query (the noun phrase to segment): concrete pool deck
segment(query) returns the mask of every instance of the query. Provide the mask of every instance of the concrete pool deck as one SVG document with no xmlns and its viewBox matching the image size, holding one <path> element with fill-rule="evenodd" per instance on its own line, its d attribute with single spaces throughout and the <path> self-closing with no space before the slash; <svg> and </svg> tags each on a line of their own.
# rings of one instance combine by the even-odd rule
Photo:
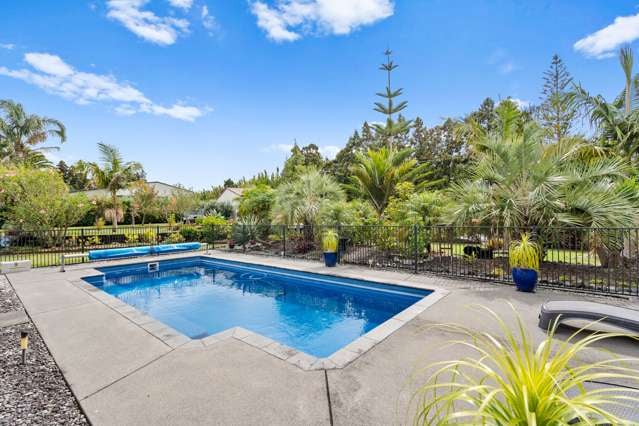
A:
<svg viewBox="0 0 639 426">
<path fill-rule="evenodd" d="M 124 305 L 117 309 L 105 301 L 104 292 L 86 289 L 78 280 L 94 273 L 99 266 L 142 262 L 148 258 L 69 266 L 64 274 L 51 267 L 6 275 L 50 350 L 91 422 L 95 424 L 310 424 L 399 424 L 408 422 L 412 413 L 410 399 L 419 382 L 418 369 L 436 360 L 464 356 L 459 348 L 438 352 L 447 341 L 460 336 L 431 326 L 442 323 L 457 323 L 477 330 L 498 331 L 494 323 L 481 320 L 469 305 L 480 304 L 493 308 L 508 321 L 514 316 L 506 302 L 510 302 L 525 321 L 534 339 L 541 340 L 545 333 L 536 327 L 540 304 L 547 300 L 591 300 L 637 308 L 636 300 L 614 299 L 541 289 L 535 294 L 523 294 L 506 285 L 376 270 L 354 266 L 340 266 L 330 270 L 330 274 L 419 287 L 444 289 L 442 298 L 403 324 L 369 350 L 341 368 L 305 370 L 240 338 L 219 339 L 209 345 L 187 339 L 175 331 L 156 329 L 151 320 Z M 328 269 L 316 262 L 211 252 L 212 257 L 321 273 Z M 620 354 L 639 357 L 639 345 L 628 338 L 606 342 L 606 348 Z M 593 350 L 587 354 L 590 359 L 603 358 L 603 351 Z M 160 260 L 194 255 L 161 256 Z M 557 338 L 568 335 L 568 331 L 562 331 Z"/>
</svg>

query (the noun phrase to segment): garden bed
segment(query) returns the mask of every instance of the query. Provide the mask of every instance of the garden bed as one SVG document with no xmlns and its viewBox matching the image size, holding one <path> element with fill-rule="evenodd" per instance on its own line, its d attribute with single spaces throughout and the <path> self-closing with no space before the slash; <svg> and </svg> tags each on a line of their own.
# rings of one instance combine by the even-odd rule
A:
<svg viewBox="0 0 639 426">
<path fill-rule="evenodd" d="M 35 327 L 30 321 L 22 324 L 0 327 L 0 424 L 23 425 L 37 424 L 84 425 L 89 423 L 68 386 L 62 374 Z M 21 304 L 5 277 L 0 274 L 0 314 L 22 309 Z M 20 335 L 23 330 L 29 332 L 29 347 L 26 357 L 26 365 L 21 365 Z"/>
</svg>

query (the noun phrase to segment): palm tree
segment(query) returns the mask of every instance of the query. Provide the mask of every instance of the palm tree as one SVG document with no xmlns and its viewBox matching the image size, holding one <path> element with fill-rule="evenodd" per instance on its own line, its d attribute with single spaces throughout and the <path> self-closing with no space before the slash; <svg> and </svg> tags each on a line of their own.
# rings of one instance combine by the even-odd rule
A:
<svg viewBox="0 0 639 426">
<path fill-rule="evenodd" d="M 420 190 L 436 184 L 438 182 L 427 180 L 430 174 L 429 165 L 425 163 L 418 165 L 416 160 L 410 157 L 411 153 L 410 149 L 397 150 L 384 147 L 378 150 L 369 149 L 367 154 L 357 153 L 356 162 L 350 169 L 352 175 L 351 184 L 347 186 L 350 190 L 370 202 L 377 214 L 381 217 L 390 199 L 394 194 L 397 184 L 404 182 L 411 182 L 416 184 L 416 189 Z"/>
<path fill-rule="evenodd" d="M 302 224 L 306 227 L 315 223 L 319 212 L 326 204 L 342 201 L 346 198 L 344 193 L 335 179 L 331 176 L 314 169 L 310 169 L 293 181 L 282 184 L 277 188 L 273 210 L 275 220 L 282 223 L 293 224 Z"/>
<path fill-rule="evenodd" d="M 586 112 L 591 124 L 597 128 L 597 135 L 603 145 L 616 147 L 624 154 L 629 161 L 634 161 L 639 147 L 639 104 L 639 75 L 632 76 L 633 60 L 632 50 L 628 47 L 620 50 L 620 61 L 625 77 L 625 86 L 622 92 L 613 102 L 609 103 L 600 95 L 593 96 L 580 85 L 576 85 L 573 94 L 578 103 Z"/>
<path fill-rule="evenodd" d="M 89 164 L 92 176 L 97 188 L 106 189 L 110 194 L 113 211 L 112 218 L 113 227 L 117 230 L 118 214 L 119 203 L 117 193 L 119 190 L 127 188 L 132 182 L 136 181 L 143 170 L 142 165 L 137 162 L 125 162 L 117 148 L 111 145 L 102 143 L 98 143 L 100 153 L 100 157 L 102 164 L 92 163 Z"/>
<path fill-rule="evenodd" d="M 522 134 L 505 139 L 498 135 L 492 134 L 474 143 L 477 153 L 471 179 L 451 186 L 451 196 L 457 203 L 453 213 L 454 221 L 459 224 L 477 223 L 494 226 L 519 227 L 581 226 L 599 228 L 632 226 L 636 216 L 632 199 L 621 183 L 628 176 L 629 168 L 626 162 L 604 150 L 577 139 L 566 139 L 551 145 L 544 144 L 543 131 L 535 124 L 530 123 Z"/>
<path fill-rule="evenodd" d="M 58 149 L 57 147 L 34 147 L 44 142 L 51 137 L 58 138 L 62 143 L 66 141 L 66 128 L 60 121 L 50 118 L 26 113 L 22 105 L 10 100 L 0 100 L 0 110 L 2 114 L 0 118 L 0 161 L 8 161 L 38 166 L 51 166 L 42 154 L 43 152 Z"/>
</svg>

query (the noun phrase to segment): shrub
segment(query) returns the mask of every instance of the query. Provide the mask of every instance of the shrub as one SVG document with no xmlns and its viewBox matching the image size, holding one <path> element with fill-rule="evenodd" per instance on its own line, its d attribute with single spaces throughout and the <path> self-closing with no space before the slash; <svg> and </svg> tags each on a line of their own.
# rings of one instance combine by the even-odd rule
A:
<svg viewBox="0 0 639 426">
<path fill-rule="evenodd" d="M 152 244 L 156 242 L 157 242 L 157 234 L 154 230 L 150 229 L 141 233 L 139 237 L 141 242 Z"/>
<path fill-rule="evenodd" d="M 178 232 L 174 232 L 169 235 L 169 237 L 164 241 L 167 243 L 172 244 L 181 243 L 185 241 L 185 240 L 184 236 L 180 233 Z"/>
<path fill-rule="evenodd" d="M 132 232 L 125 232 L 125 235 L 124 233 L 126 243 L 130 244 L 134 244 L 138 242 L 140 239 L 140 235 L 136 233 Z"/>
<path fill-rule="evenodd" d="M 99 230 L 103 229 L 105 226 L 105 219 L 102 217 L 98 217 L 95 222 L 95 227 Z"/>
<path fill-rule="evenodd" d="M 99 236 L 95 235 L 93 235 L 87 239 L 87 244 L 91 246 L 97 245 L 101 245 L 101 240 Z"/>
<path fill-rule="evenodd" d="M 217 214 L 212 216 L 207 216 L 200 218 L 198 218 L 196 222 L 201 226 L 201 237 L 204 241 L 208 243 L 212 243 L 220 239 L 226 238 L 227 234 L 227 220 Z"/>
<path fill-rule="evenodd" d="M 190 242 L 199 241 L 201 237 L 201 233 L 199 229 L 193 226 L 183 226 L 179 231 L 179 232 L 184 239 L 186 241 Z"/>
</svg>

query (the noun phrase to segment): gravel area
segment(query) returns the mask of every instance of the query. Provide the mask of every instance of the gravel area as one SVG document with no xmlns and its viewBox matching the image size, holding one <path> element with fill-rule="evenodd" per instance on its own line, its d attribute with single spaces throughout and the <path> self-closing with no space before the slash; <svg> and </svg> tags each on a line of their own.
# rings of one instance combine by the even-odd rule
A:
<svg viewBox="0 0 639 426">
<path fill-rule="evenodd" d="M 55 425 L 59 424 L 70 425 L 80 425 L 89 424 L 52 357 L 33 324 L 29 322 L 22 324 L 0 328 L 0 425 Z M 0 313 L 23 308 L 4 276 L 0 275 Z M 21 353 L 19 342 L 21 331 L 29 331 L 29 346 L 26 365 L 21 365 Z"/>
<path fill-rule="evenodd" d="M 19 300 L 8 281 L 4 275 L 0 275 L 0 313 L 5 313 L 15 311 L 23 308 Z"/>
</svg>

